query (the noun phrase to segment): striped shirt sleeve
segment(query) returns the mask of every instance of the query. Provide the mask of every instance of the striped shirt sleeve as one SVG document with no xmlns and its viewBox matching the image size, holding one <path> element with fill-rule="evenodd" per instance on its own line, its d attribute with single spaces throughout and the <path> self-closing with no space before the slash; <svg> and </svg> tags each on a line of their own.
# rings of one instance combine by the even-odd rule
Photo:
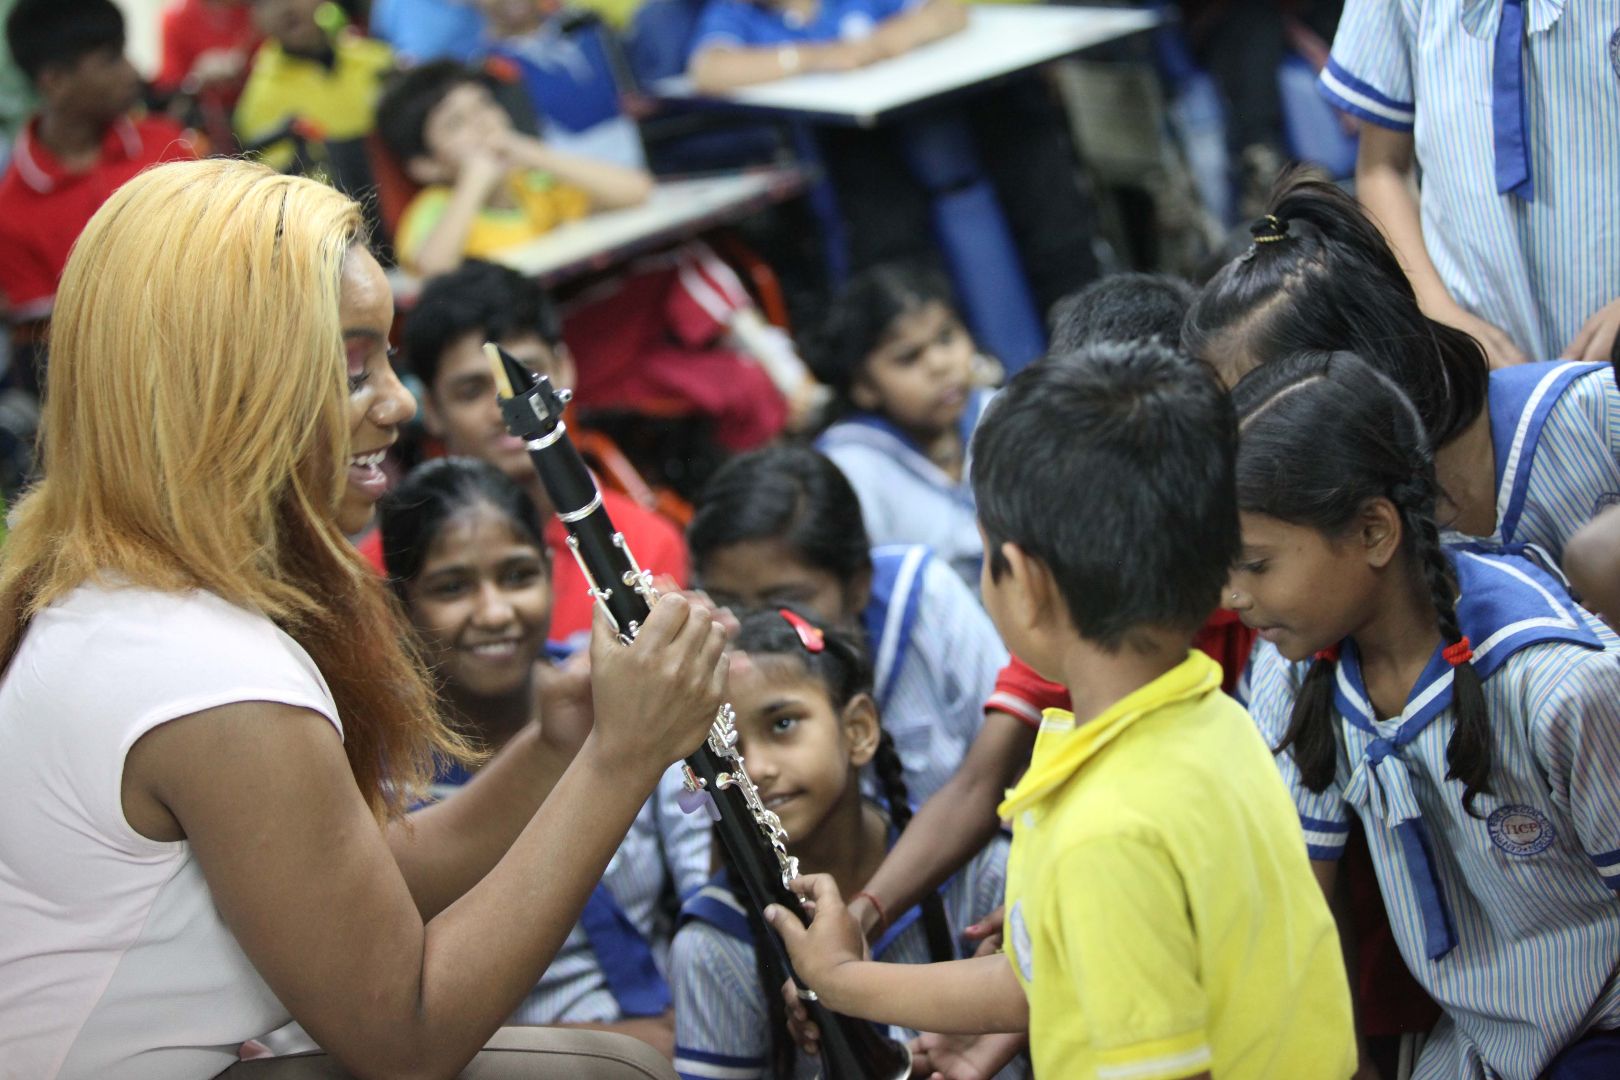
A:
<svg viewBox="0 0 1620 1080">
<path fill-rule="evenodd" d="M 768 1019 L 751 944 L 735 938 L 707 923 L 690 920 L 675 934 L 670 963 L 675 1016 L 676 1070 L 683 1080 L 754 1080 L 765 1075 L 769 1050 Z"/>
<path fill-rule="evenodd" d="M 1320 75 L 1319 88 L 1333 106 L 1362 119 L 1394 131 L 1411 132 L 1415 121 L 1414 88 L 1410 39 L 1401 0 L 1346 0 L 1328 63 Z"/>
<path fill-rule="evenodd" d="M 1556 802 L 1568 814 L 1583 849 L 1603 883 L 1620 893 L 1620 655 L 1593 651 L 1578 656 L 1574 663 L 1560 662 L 1552 664 L 1529 699 L 1533 737 Z M 1576 646 L 1561 646 L 1536 652 L 1569 654 Z"/>
<path fill-rule="evenodd" d="M 1320 793 L 1306 787 L 1290 754 L 1284 752 L 1273 756 L 1298 810 L 1309 858 L 1321 861 L 1337 860 L 1343 853 L 1350 832 L 1351 810 L 1344 800 L 1337 779 Z M 1247 706 L 1268 746 L 1274 748 L 1282 742 L 1289 725 L 1303 667 L 1289 663 L 1269 642 L 1257 642 L 1247 666 L 1250 696 Z"/>
</svg>

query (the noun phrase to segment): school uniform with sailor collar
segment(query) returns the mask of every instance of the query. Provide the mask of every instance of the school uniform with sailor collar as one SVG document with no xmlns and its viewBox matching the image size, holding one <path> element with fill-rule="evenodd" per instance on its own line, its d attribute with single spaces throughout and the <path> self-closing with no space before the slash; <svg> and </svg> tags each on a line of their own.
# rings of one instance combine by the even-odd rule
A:
<svg viewBox="0 0 1620 1080">
<path fill-rule="evenodd" d="M 1296 801 L 1311 858 L 1330 861 L 1342 855 L 1353 813 L 1364 828 L 1394 936 L 1410 971 L 1446 1012 L 1423 1049 L 1415 1080 L 1487 1076 L 1534 1080 L 1558 1051 L 1588 1031 L 1620 1028 L 1620 748 L 1620 642 L 1534 565 L 1518 557 L 1453 552 L 1460 588 L 1458 617 L 1483 684 L 1493 740 L 1490 788 L 1475 799 L 1476 818 L 1462 810 L 1462 782 L 1447 779 L 1446 748 L 1456 725 L 1451 707 L 1454 670 L 1437 648 L 1399 716 L 1379 720 L 1369 705 L 1354 641 L 1345 640 L 1335 675 L 1338 760 L 1333 782 L 1320 794 L 1305 789 L 1289 754 L 1276 758 Z M 1251 709 L 1271 745 L 1281 742 L 1302 666 L 1288 666 L 1271 647 L 1256 668 Z"/>
<path fill-rule="evenodd" d="M 1489 386 L 1489 413 L 1495 462 L 1497 527 L 1485 541 L 1510 551 L 1528 545 L 1542 549 L 1556 566 L 1562 561 L 1564 547 L 1574 532 L 1607 506 L 1620 503 L 1620 388 L 1609 363 L 1564 362 L 1529 364 L 1492 371 Z M 1446 536 L 1448 543 L 1466 539 L 1454 534 Z"/>
<path fill-rule="evenodd" d="M 867 532 L 873 545 L 924 544 L 950 565 L 971 588 L 977 589 L 983 552 L 970 480 L 971 461 L 965 459 L 960 480 L 954 480 L 930 459 L 914 441 L 889 420 L 872 413 L 858 412 L 837 421 L 818 438 L 815 446 L 840 468 L 858 495 Z M 992 394 L 980 390 L 971 395 L 958 425 L 966 448 Z"/>
</svg>

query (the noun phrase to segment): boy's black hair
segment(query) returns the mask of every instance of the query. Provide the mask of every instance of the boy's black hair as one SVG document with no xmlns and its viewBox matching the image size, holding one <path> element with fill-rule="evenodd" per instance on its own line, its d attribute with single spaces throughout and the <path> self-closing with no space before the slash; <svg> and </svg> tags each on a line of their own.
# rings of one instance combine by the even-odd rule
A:
<svg viewBox="0 0 1620 1080">
<path fill-rule="evenodd" d="M 1236 473 L 1240 509 L 1340 537 L 1372 499 L 1387 498 L 1401 515 L 1404 547 L 1419 572 L 1447 646 L 1463 639 L 1456 612 L 1457 581 L 1441 543 L 1434 514 L 1439 490 L 1432 455 L 1420 415 L 1395 383 L 1351 353 L 1302 353 L 1256 369 L 1239 383 L 1232 395 L 1242 425 Z M 1333 700 L 1335 661 L 1315 659 L 1298 693 L 1288 729 L 1276 751 L 1290 750 L 1307 788 L 1320 792 L 1333 780 L 1337 754 Z M 1454 667 L 1453 704 L 1457 723 L 1447 746 L 1448 778 L 1464 783 L 1463 808 L 1472 815 L 1475 796 L 1488 789 L 1492 755 L 1489 725 L 1481 680 L 1470 662 Z"/>
<path fill-rule="evenodd" d="M 792 607 L 761 609 L 741 614 L 739 630 L 730 647 L 751 656 L 771 656 L 791 658 L 825 686 L 834 711 L 841 712 L 858 694 L 871 694 L 873 674 L 870 659 L 857 630 L 825 624 L 807 610 Z M 771 1076 L 785 1080 L 794 1076 L 795 1046 L 789 1034 L 781 993 L 783 975 L 774 968 L 763 919 L 741 891 L 735 872 L 728 875 L 749 921 L 761 991 L 768 1005 Z M 893 829 L 901 833 L 913 816 L 901 761 L 892 738 L 879 719 L 879 739 L 872 765 L 884 795 Z M 932 963 L 957 959 L 955 941 L 938 889 L 922 901 L 922 920 Z M 783 611 L 789 611 L 818 634 L 823 648 L 812 653 Z M 715 846 L 730 871 L 729 857 L 716 837 Z"/>
<path fill-rule="evenodd" d="M 842 472 L 825 456 L 809 448 L 784 446 L 753 451 L 728 461 L 709 481 L 690 521 L 686 538 L 699 578 L 705 561 L 721 549 L 749 541 L 780 540 L 807 565 L 830 573 L 846 584 L 872 568 L 870 545 L 857 495 Z"/>
<path fill-rule="evenodd" d="M 455 270 L 427 282 L 406 322 L 403 334 L 405 361 L 430 392 L 444 351 L 459 338 L 475 330 L 492 342 L 534 333 L 554 349 L 562 340 L 561 323 L 552 300 L 536 282 L 509 268 L 470 259 Z"/>
<path fill-rule="evenodd" d="M 538 511 L 527 493 L 497 468 L 481 460 L 462 457 L 447 457 L 430 460 L 414 468 L 379 504 L 379 525 L 385 569 L 392 585 L 403 600 L 405 585 L 419 575 L 429 552 L 445 523 L 469 506 L 488 505 L 503 514 L 516 534 L 543 552 L 547 551 Z"/>
<path fill-rule="evenodd" d="M 1175 345 L 1180 339 L 1182 323 L 1197 294 L 1187 281 L 1167 274 L 1131 273 L 1109 275 L 1058 301 L 1051 312 L 1051 353 L 1058 354 L 1100 342 L 1126 342 L 1156 338 L 1166 345 Z"/>
<path fill-rule="evenodd" d="M 1403 268 L 1380 231 L 1348 194 L 1297 167 L 1283 174 L 1273 192 L 1268 213 L 1251 227 L 1257 242 L 1218 272 L 1199 295 L 1184 323 L 1182 344 L 1196 356 L 1205 357 L 1218 344 L 1261 365 L 1303 351 L 1350 350 L 1397 383 L 1417 409 L 1433 445 L 1445 445 L 1474 421 L 1486 404 L 1488 369 L 1483 350 L 1470 335 L 1425 317 Z"/>
<path fill-rule="evenodd" d="M 833 301 L 823 325 L 804 350 L 806 362 L 817 379 L 832 391 L 840 412 L 850 409 L 849 393 L 872 352 L 879 346 L 897 318 L 935 301 L 954 311 L 951 289 L 942 274 L 924 265 L 907 261 L 876 265 L 854 276 Z"/>
<path fill-rule="evenodd" d="M 439 60 L 402 70 L 389 79 L 376 105 L 377 131 L 384 145 L 402 167 L 415 158 L 431 156 L 426 144 L 425 129 L 431 113 L 453 90 L 464 84 L 475 83 L 495 91 L 490 78 L 481 71 L 451 60 Z"/>
<path fill-rule="evenodd" d="M 1101 344 L 1035 363 L 1014 377 L 990 405 L 972 440 L 972 482 L 993 581 L 1009 568 L 999 548 L 1009 541 L 1045 565 L 1052 575 L 1079 636 L 1109 651 L 1139 642 L 1138 632 L 1152 628 L 1185 629 L 1189 637 L 1211 613 L 1240 543 L 1232 464 L 1237 433 L 1229 399 L 1206 366 L 1165 345 L 1151 341 Z"/>
<path fill-rule="evenodd" d="M 20 0 L 7 17 L 5 31 L 11 56 L 29 80 L 36 84 L 44 71 L 54 66 L 71 66 L 90 53 L 107 47 L 123 52 L 126 42 L 125 20 L 121 12 L 110 0 Z"/>
</svg>

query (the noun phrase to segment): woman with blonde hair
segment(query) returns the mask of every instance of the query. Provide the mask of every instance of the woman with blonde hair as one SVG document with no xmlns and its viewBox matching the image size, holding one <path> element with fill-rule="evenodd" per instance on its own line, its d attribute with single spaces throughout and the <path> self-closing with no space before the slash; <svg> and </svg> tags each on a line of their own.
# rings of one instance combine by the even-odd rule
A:
<svg viewBox="0 0 1620 1080">
<path fill-rule="evenodd" d="M 590 1032 L 569 1058 L 542 1034 L 529 1055 L 480 1053 L 508 1015 L 548 965 L 662 770 L 702 741 L 724 689 L 723 632 L 707 613 L 676 596 L 660 602 L 633 646 L 620 648 L 599 624 L 592 645 L 594 726 L 584 734 L 526 728 L 453 801 L 405 813 L 439 762 L 472 755 L 464 739 L 444 725 L 398 610 L 344 538 L 366 525 L 384 485 L 378 463 L 415 407 L 388 364 L 392 300 L 352 202 L 320 185 L 243 162 L 214 160 L 157 167 L 129 182 L 101 208 L 78 239 L 57 293 L 44 424 L 44 478 L 21 502 L 0 561 L 0 1068 L 5 1078 L 283 1076 L 454 1077 L 560 1075 L 673 1075 L 631 1039 Z M 238 1045 L 296 1019 L 331 1056 L 324 1063 L 236 1062 Z"/>
</svg>

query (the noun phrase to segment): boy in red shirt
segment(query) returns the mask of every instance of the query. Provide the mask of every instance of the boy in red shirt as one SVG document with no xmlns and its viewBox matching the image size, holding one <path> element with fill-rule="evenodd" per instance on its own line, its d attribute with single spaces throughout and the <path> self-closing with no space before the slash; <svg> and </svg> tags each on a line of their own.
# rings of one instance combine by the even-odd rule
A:
<svg viewBox="0 0 1620 1080">
<path fill-rule="evenodd" d="M 470 260 L 455 271 L 429 281 L 405 325 L 405 359 L 424 387 L 423 418 L 430 434 L 441 440 L 450 454 L 478 457 L 496 466 L 525 488 L 542 513 L 545 539 L 552 558 L 552 640 L 560 646 L 576 645 L 589 634 L 593 604 L 583 574 L 566 546 L 566 529 L 558 520 L 521 441 L 508 434 L 498 408 L 492 375 L 480 347 L 487 340 L 495 341 L 535 372 L 550 377 L 556 386 L 571 387 L 575 381 L 574 362 L 562 341 L 557 313 L 537 285 L 512 270 Z M 641 566 L 656 575 L 669 575 L 684 589 L 688 579 L 688 555 L 682 534 L 673 523 L 615 491 L 602 490 L 604 506 Z M 380 542 L 374 534 L 361 543 L 361 552 L 381 567 Z"/>
<path fill-rule="evenodd" d="M 7 43 L 15 59 L 37 90 L 41 106 L 17 138 L 11 160 L 0 181 L 0 288 L 12 322 L 40 320 L 49 314 L 59 276 L 72 244 L 90 217 L 116 188 L 150 164 L 195 156 L 176 125 L 164 118 L 131 116 L 140 96 L 141 80 L 124 55 L 125 37 L 123 17 L 110 0 L 20 0 L 6 22 Z"/>
</svg>

